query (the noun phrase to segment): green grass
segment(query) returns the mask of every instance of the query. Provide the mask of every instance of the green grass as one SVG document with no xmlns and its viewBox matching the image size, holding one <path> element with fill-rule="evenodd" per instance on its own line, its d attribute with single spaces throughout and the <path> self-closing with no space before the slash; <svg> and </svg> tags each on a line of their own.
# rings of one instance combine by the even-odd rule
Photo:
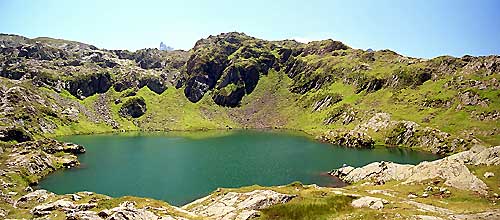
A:
<svg viewBox="0 0 500 220">
<path fill-rule="evenodd" d="M 316 220 L 329 219 L 339 213 L 351 210 L 350 202 L 352 201 L 352 198 L 344 196 L 331 196 L 319 199 L 309 198 L 303 198 L 295 199 L 288 203 L 276 205 L 266 209 L 262 210 L 262 216 L 256 219 L 267 220 Z"/>
<path fill-rule="evenodd" d="M 226 128 L 226 126 L 237 127 L 237 125 L 227 118 L 225 112 L 227 108 L 220 107 L 214 104 L 210 97 L 206 95 L 199 103 L 191 103 L 185 97 L 182 89 L 168 88 L 163 94 L 159 95 L 144 87 L 138 91 L 137 95 L 145 98 L 146 102 L 147 110 L 146 114 L 139 118 L 140 123 L 142 128 L 147 129 L 174 130 L 195 130 L 218 129 Z"/>
<path fill-rule="evenodd" d="M 472 173 L 474 174 L 484 182 L 487 184 L 490 193 L 495 193 L 500 194 L 500 166 L 487 166 L 481 165 L 483 166 L 468 166 Z M 494 173 L 495 176 L 487 178 L 483 176 L 486 172 L 490 172 Z"/>
</svg>

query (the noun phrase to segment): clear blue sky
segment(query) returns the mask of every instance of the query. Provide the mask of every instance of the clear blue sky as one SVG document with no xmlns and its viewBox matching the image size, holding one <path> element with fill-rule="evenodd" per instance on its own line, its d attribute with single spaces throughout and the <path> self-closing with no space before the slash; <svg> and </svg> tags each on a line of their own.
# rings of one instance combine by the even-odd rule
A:
<svg viewBox="0 0 500 220">
<path fill-rule="evenodd" d="M 18 34 L 30 37 L 46 36 L 74 40 L 92 44 L 102 48 L 113 49 L 128 49 L 133 50 L 148 47 L 159 47 L 160 40 L 177 49 L 190 49 L 198 39 L 223 32 L 235 31 L 244 32 L 252 36 L 269 40 L 288 39 L 316 40 L 330 38 L 341 41 L 355 48 L 390 49 L 402 54 L 415 57 L 434 57 L 440 55 L 461 56 L 465 54 L 478 55 L 500 54 L 500 1 L 492 0 L 404 0 L 326 1 L 303 0 L 299 1 L 255 0 L 238 1 L 234 0 L 190 1 L 186 0 L 170 1 L 155 1 L 141 0 L 137 1 L 71 0 L 30 1 L 26 0 L 0 0 L 0 32 Z"/>
</svg>

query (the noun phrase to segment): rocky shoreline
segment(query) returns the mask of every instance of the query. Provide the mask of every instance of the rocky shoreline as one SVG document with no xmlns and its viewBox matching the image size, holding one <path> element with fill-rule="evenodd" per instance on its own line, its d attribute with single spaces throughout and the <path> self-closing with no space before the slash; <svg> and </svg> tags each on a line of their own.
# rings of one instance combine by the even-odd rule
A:
<svg viewBox="0 0 500 220">
<path fill-rule="evenodd" d="M 64 195 L 57 195 L 42 189 L 33 190 L 40 179 L 59 169 L 70 169 L 79 165 L 77 155 L 85 152 L 84 146 L 69 143 L 65 143 L 50 139 L 44 139 L 36 141 L 29 141 L 9 146 L 3 146 L 0 151 L 3 155 L 0 161 L 0 178 L 2 189 L 0 196 L 2 206 L 0 206 L 0 217 L 5 218 L 12 214 L 37 219 L 52 219 L 62 214 L 65 219 L 199 219 L 210 218 L 219 219 L 219 217 L 226 219 L 248 219 L 258 215 L 258 210 L 275 204 L 286 203 L 295 196 L 277 193 L 271 190 L 259 190 L 248 193 L 232 193 L 224 194 L 219 203 L 212 201 L 208 206 L 204 202 L 209 196 L 189 204 L 182 208 L 175 207 L 163 202 L 158 202 L 150 199 L 129 197 L 129 199 L 119 198 L 114 198 L 89 192 L 81 192 Z M 226 208 L 221 208 L 219 204 L 225 204 Z M 232 201 L 232 204 L 224 201 Z"/>
<path fill-rule="evenodd" d="M 381 185 L 392 180 L 400 181 L 404 184 L 419 183 L 432 180 L 442 180 L 444 185 L 464 190 L 472 191 L 481 194 L 488 194 L 488 188 L 485 183 L 470 172 L 466 165 L 476 165 L 496 166 L 500 165 L 500 146 L 488 148 L 478 146 L 472 149 L 445 158 L 430 162 L 422 162 L 416 165 L 411 165 L 399 164 L 391 162 L 375 162 L 359 168 L 348 166 L 331 171 L 330 175 L 335 176 L 348 183 L 356 183 L 362 181 L 368 184 L 374 184 Z"/>
<path fill-rule="evenodd" d="M 314 186 L 301 186 L 296 185 L 277 187 L 270 189 L 265 188 L 238 192 L 219 189 L 212 194 L 181 207 L 175 207 L 163 202 L 142 198 L 129 197 L 115 198 L 89 192 L 81 192 L 64 195 L 57 195 L 42 189 L 33 191 L 32 187 L 43 177 L 58 169 L 70 169 L 78 165 L 77 155 L 86 152 L 82 146 L 69 143 L 63 143 L 49 138 L 36 141 L 30 141 L 8 146 L 2 146 L 0 178 L 3 189 L 1 195 L 1 200 L 4 205 L 0 206 L 0 216 L 5 218 L 9 216 L 16 216 L 20 218 L 49 219 L 63 216 L 63 219 L 218 219 L 249 219 L 260 216 L 259 210 L 265 209 L 277 204 L 283 204 L 291 201 L 298 196 L 293 193 L 279 193 L 280 189 L 292 187 L 297 192 L 307 189 L 326 191 L 354 198 L 352 204 L 353 208 L 364 208 L 382 210 L 384 206 L 395 201 L 353 193 L 355 188 L 326 188 Z M 488 148 L 477 146 L 472 149 L 445 158 L 430 162 L 423 162 L 417 165 L 403 165 L 390 162 L 377 162 L 358 168 L 348 166 L 333 170 L 330 174 L 348 183 L 355 184 L 361 181 L 365 187 L 383 185 L 388 182 L 395 181 L 405 184 L 421 184 L 425 182 L 442 182 L 442 185 L 462 190 L 474 192 L 479 195 L 498 200 L 498 194 L 492 192 L 486 184 L 469 171 L 466 165 L 475 166 L 500 166 L 500 146 Z M 446 189 L 429 187 L 426 192 L 431 193 L 436 190 L 443 194 L 450 193 Z M 447 216 L 451 219 L 462 219 L 454 212 L 450 212 Z M 372 190 L 376 193 L 392 196 L 388 191 L 380 190 Z M 423 194 L 414 197 L 427 197 Z M 494 172 L 487 175 L 494 176 Z"/>
</svg>

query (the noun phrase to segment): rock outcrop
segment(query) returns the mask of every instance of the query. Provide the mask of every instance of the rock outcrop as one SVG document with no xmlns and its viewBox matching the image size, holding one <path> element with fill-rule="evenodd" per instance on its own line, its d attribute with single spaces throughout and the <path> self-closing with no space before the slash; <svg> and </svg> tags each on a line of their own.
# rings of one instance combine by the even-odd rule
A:
<svg viewBox="0 0 500 220">
<path fill-rule="evenodd" d="M 414 122 L 408 121 L 400 121 L 396 122 L 387 138 L 386 137 L 385 143 L 389 145 L 395 146 L 399 145 L 414 146 L 422 146 L 431 150 L 432 153 L 444 155 L 449 153 L 456 152 L 467 149 L 470 146 L 469 143 L 464 140 L 459 138 L 453 137 L 449 134 L 433 128 L 425 127 L 424 128 Z"/>
<path fill-rule="evenodd" d="M 346 131 L 331 131 L 319 137 L 319 139 L 325 142 L 326 142 L 338 145 L 343 146 L 354 148 L 373 148 L 375 143 L 373 139 L 365 133 L 353 130 L 345 132 Z"/>
<path fill-rule="evenodd" d="M 30 211 L 36 216 L 41 217 L 51 215 L 53 211 L 61 211 L 65 213 L 67 219 L 84 219 L 99 220 L 103 219 L 116 220 L 134 219 L 155 220 L 165 219 L 166 220 L 177 220 L 186 219 L 186 218 L 164 214 L 158 214 L 151 211 L 154 207 L 137 208 L 135 202 L 129 201 L 125 201 L 118 206 L 110 209 L 105 209 L 98 212 L 94 211 L 90 211 L 90 209 L 98 207 L 97 203 L 80 203 L 76 204 L 73 202 L 65 199 L 61 199 L 51 203 L 42 204 L 35 207 Z M 155 208 L 166 213 L 166 208 Z"/>
<path fill-rule="evenodd" d="M 430 162 L 423 162 L 417 165 L 405 165 L 389 162 L 375 162 L 360 168 L 349 167 L 343 167 L 333 171 L 331 174 L 347 182 L 352 183 L 362 181 L 373 181 L 379 184 L 383 184 L 388 181 L 394 180 L 401 181 L 406 184 L 409 183 L 421 182 L 434 179 L 442 179 L 445 185 L 454 187 L 459 189 L 477 192 L 486 195 L 488 187 L 485 183 L 470 172 L 465 164 L 484 165 L 499 165 L 499 154 L 500 146 L 480 150 L 472 151 L 467 151 L 438 160 Z"/>
<path fill-rule="evenodd" d="M 95 74 L 85 75 L 70 80 L 66 82 L 66 89 L 74 96 L 80 99 L 83 99 L 89 96 L 93 95 L 97 93 L 104 93 L 110 88 L 112 84 L 111 77 L 109 73 L 97 73 Z"/>
<path fill-rule="evenodd" d="M 75 154 L 85 153 L 85 150 L 82 146 L 69 143 L 64 143 L 49 139 L 43 139 L 36 141 L 29 141 L 14 145 L 12 148 L 12 152 L 6 162 L 7 168 L 12 171 L 19 172 L 28 177 L 30 184 L 36 184 L 39 179 L 61 167 L 68 167 L 66 168 L 77 166 L 79 163 Z"/>
<path fill-rule="evenodd" d="M 424 127 L 413 121 L 399 121 L 391 120 L 391 116 L 386 113 L 377 113 L 365 122 L 358 125 L 354 128 L 354 131 L 370 133 L 368 132 L 385 132 L 385 144 L 392 146 L 396 146 L 419 147 L 435 154 L 446 155 L 462 151 L 467 150 L 474 144 L 478 142 L 474 139 L 470 140 L 466 140 L 434 128 Z"/>
<path fill-rule="evenodd" d="M 140 97 L 133 97 L 129 99 L 120 107 L 119 114 L 123 117 L 128 117 L 137 118 L 143 115 L 144 115 L 147 110 L 146 105 L 144 98 Z"/>
<path fill-rule="evenodd" d="M 247 220 L 259 216 L 258 210 L 267 208 L 273 205 L 287 203 L 296 196 L 294 195 L 283 194 L 270 190 L 255 190 L 253 191 L 244 193 L 230 192 L 217 195 L 212 195 L 202 198 L 184 206 L 183 208 L 198 215 L 215 219 L 234 220 Z"/>
</svg>

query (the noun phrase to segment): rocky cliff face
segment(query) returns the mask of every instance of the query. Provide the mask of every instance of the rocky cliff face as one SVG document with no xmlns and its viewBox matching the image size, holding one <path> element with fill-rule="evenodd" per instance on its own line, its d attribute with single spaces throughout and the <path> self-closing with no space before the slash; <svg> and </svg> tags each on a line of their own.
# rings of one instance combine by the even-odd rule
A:
<svg viewBox="0 0 500 220">
<path fill-rule="evenodd" d="M 143 115 L 144 115 L 147 110 L 146 104 L 143 97 L 133 97 L 129 99 L 121 106 L 121 107 L 119 111 L 120 115 L 124 117 L 128 117 L 137 118 Z"/>
</svg>

